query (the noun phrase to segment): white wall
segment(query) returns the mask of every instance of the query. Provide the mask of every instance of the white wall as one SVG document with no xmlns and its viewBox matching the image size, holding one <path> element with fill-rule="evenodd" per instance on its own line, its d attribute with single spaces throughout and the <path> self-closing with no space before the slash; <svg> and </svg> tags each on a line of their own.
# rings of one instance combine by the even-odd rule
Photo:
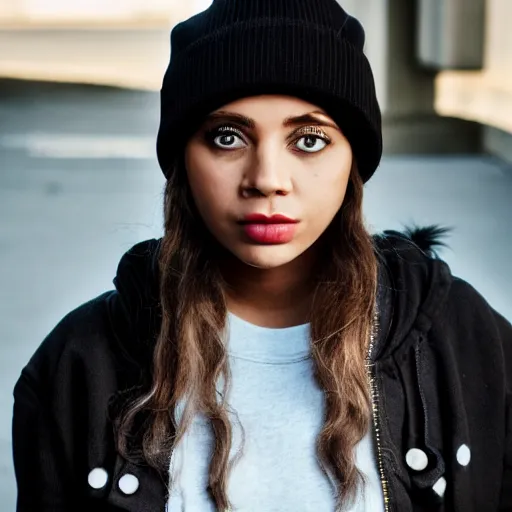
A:
<svg viewBox="0 0 512 512">
<path fill-rule="evenodd" d="M 512 134 L 512 32 L 510 26 L 512 18 L 512 0 L 487 0 L 486 11 L 486 37 L 485 44 L 484 69 L 480 72 L 444 72 L 439 75 L 437 87 L 437 108 L 442 114 L 474 120 Z"/>
<path fill-rule="evenodd" d="M 99 21 L 131 20 L 153 18 L 174 19 L 177 12 L 180 17 L 187 17 L 195 11 L 202 10 L 211 4 L 211 0 L 194 0 L 186 2 L 178 0 L 75 0 L 71 1 L 59 0 L 0 0 L 0 22 L 13 21 L 21 22 L 26 21 L 36 22 L 69 21 L 76 22 L 92 20 Z"/>
<path fill-rule="evenodd" d="M 510 26 L 512 19 L 512 0 L 488 0 L 487 14 L 486 45 L 485 60 L 486 70 L 488 74 L 496 78 L 499 82 L 504 81 L 512 93 L 512 31 Z"/>
</svg>

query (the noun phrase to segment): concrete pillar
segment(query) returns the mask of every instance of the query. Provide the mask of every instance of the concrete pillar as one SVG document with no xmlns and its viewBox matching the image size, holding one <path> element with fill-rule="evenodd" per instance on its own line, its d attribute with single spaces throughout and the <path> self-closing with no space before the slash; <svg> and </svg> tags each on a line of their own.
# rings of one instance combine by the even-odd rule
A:
<svg viewBox="0 0 512 512">
<path fill-rule="evenodd" d="M 512 17 L 512 2 L 508 0 L 489 0 L 487 12 L 487 34 L 485 58 L 485 65 L 483 76 L 484 87 L 480 87 L 480 95 L 484 98 L 480 102 L 482 111 L 488 110 L 492 115 L 491 126 L 484 127 L 484 146 L 486 150 L 502 158 L 512 164 L 512 32 L 510 28 L 510 21 Z M 493 98 L 498 97 L 499 109 L 491 107 Z M 502 117 L 497 120 L 499 111 Z"/>
<path fill-rule="evenodd" d="M 365 28 L 367 39 L 365 50 L 374 70 L 379 98 L 384 117 L 384 145 L 386 153 L 424 153 L 469 152 L 479 151 L 481 147 L 481 131 L 478 124 L 446 117 L 439 117 L 435 110 L 435 83 L 436 73 L 421 67 L 416 58 L 416 14 L 417 4 L 410 0 L 338 0 L 345 9 L 360 20 Z"/>
<path fill-rule="evenodd" d="M 485 31 L 483 69 L 479 71 L 442 71 L 437 78 L 437 86 L 436 105 L 437 111 L 447 115 L 471 120 L 483 124 L 483 150 L 496 155 L 512 163 L 512 32 L 509 27 L 512 16 L 512 0 L 486 0 Z"/>
</svg>

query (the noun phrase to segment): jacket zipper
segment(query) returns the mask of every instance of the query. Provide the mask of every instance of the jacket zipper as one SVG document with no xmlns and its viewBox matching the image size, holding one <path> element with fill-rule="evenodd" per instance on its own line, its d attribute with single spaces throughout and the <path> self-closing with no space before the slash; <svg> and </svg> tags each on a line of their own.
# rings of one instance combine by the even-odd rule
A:
<svg viewBox="0 0 512 512">
<path fill-rule="evenodd" d="M 381 440 L 380 423 L 379 394 L 378 387 L 375 376 L 375 366 L 372 361 L 372 357 L 379 326 L 378 321 L 378 312 L 375 312 L 368 349 L 366 367 L 371 399 L 372 417 L 375 435 L 377 458 L 377 463 L 384 500 L 384 512 L 390 512 L 390 501 L 388 481 L 385 474 L 382 453 Z"/>
</svg>

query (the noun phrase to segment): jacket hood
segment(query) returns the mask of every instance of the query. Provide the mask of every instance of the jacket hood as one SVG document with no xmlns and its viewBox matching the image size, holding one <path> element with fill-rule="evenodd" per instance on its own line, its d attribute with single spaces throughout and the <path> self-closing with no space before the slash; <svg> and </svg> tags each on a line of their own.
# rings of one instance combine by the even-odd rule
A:
<svg viewBox="0 0 512 512">
<path fill-rule="evenodd" d="M 378 302 L 380 313 L 380 328 L 373 359 L 381 359 L 387 357 L 400 347 L 414 329 L 418 335 L 427 334 L 440 310 L 446 302 L 452 281 L 452 275 L 449 267 L 436 253 L 437 248 L 446 245 L 441 239 L 448 233 L 449 229 L 433 225 L 434 226 L 405 228 L 403 232 L 389 230 L 374 236 L 379 262 L 379 277 Z"/>
<path fill-rule="evenodd" d="M 133 359 L 135 365 L 140 364 L 141 360 L 151 361 L 152 351 L 159 331 L 161 320 L 161 311 L 159 295 L 159 276 L 158 257 L 161 243 L 161 239 L 151 239 L 136 244 L 123 255 L 118 265 L 117 273 L 113 281 L 116 291 L 112 303 L 112 325 L 126 352 L 127 357 Z"/>
<path fill-rule="evenodd" d="M 403 232 L 385 231 L 374 236 L 375 247 L 379 262 L 379 276 L 378 299 L 380 319 L 378 335 L 373 355 L 374 360 L 386 357 L 399 347 L 413 328 L 425 334 L 429 330 L 433 319 L 446 300 L 451 282 L 451 273 L 447 264 L 437 257 L 436 249 L 444 244 L 441 239 L 449 230 L 438 226 L 406 228 Z M 159 280 L 158 257 L 162 239 L 152 239 L 138 243 L 125 253 L 119 263 L 116 276 L 113 281 L 117 292 L 122 317 L 117 319 L 125 325 L 130 338 L 147 348 L 152 347 L 157 337 L 161 318 L 159 294 Z"/>
</svg>

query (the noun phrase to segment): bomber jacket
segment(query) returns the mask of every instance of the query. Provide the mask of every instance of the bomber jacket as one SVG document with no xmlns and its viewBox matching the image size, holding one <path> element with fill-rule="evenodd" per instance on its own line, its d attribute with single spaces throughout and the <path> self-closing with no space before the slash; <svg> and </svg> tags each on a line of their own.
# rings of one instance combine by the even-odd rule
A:
<svg viewBox="0 0 512 512">
<path fill-rule="evenodd" d="M 428 244 L 391 230 L 374 237 L 379 263 L 379 329 L 369 351 L 368 380 L 373 402 L 373 431 L 386 511 L 487 512 L 512 511 L 512 325 L 495 311 L 471 285 L 454 275 Z M 160 323 L 157 259 L 160 240 L 149 240 L 136 245 L 122 257 L 114 281 L 115 287 L 66 315 L 45 339 L 25 367 L 14 389 L 13 450 L 18 490 L 17 512 L 164 512 L 167 500 L 167 482 L 141 459 L 125 460 L 115 449 L 113 423 L 119 403 L 150 378 L 153 349 Z M 140 441 L 134 431 L 135 446 Z"/>
</svg>

